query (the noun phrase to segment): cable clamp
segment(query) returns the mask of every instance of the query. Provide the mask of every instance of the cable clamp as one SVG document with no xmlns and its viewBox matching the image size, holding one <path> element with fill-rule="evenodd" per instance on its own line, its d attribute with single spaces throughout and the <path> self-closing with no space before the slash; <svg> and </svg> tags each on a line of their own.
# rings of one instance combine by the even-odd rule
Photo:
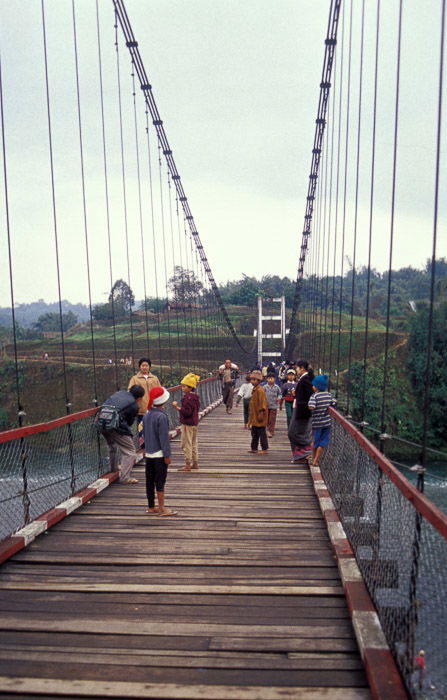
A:
<svg viewBox="0 0 447 700">
<path fill-rule="evenodd" d="M 19 417 L 23 417 L 27 415 L 25 411 L 23 409 L 17 412 L 19 413 L 17 414 Z"/>
<path fill-rule="evenodd" d="M 379 439 L 382 440 L 386 440 L 391 439 L 391 436 L 389 434 L 385 433 L 381 433 L 379 436 Z"/>
<path fill-rule="evenodd" d="M 72 405 L 72 403 L 70 402 L 68 402 L 64 405 L 66 405 L 66 408 L 70 408 Z"/>
<path fill-rule="evenodd" d="M 364 421 L 362 421 L 358 424 L 361 426 L 368 426 L 369 424 L 369 422 L 363 420 Z"/>
</svg>

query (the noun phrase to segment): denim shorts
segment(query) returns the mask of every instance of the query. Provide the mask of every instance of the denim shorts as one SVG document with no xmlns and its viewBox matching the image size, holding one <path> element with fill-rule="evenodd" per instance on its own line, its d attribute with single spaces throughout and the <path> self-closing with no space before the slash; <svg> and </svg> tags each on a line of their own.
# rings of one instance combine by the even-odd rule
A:
<svg viewBox="0 0 447 700">
<path fill-rule="evenodd" d="M 314 449 L 318 447 L 322 447 L 326 448 L 329 444 L 330 432 L 330 426 L 327 427 L 319 428 L 313 430 L 313 445 Z"/>
</svg>

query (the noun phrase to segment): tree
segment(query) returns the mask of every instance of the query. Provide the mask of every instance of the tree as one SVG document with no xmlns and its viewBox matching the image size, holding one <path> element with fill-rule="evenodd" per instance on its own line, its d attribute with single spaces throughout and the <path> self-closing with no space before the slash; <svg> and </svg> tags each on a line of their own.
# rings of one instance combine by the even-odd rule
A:
<svg viewBox="0 0 447 700">
<path fill-rule="evenodd" d="M 62 321 L 62 327 L 63 331 L 66 331 L 78 323 L 78 317 L 73 312 L 69 311 L 68 313 L 60 315 L 60 314 L 53 312 L 49 312 L 39 316 L 36 323 L 33 325 L 36 331 L 40 332 L 51 331 L 60 331 L 61 327 L 61 319 Z"/>
<path fill-rule="evenodd" d="M 168 281 L 168 286 L 173 295 L 174 301 L 179 303 L 188 304 L 192 303 L 200 294 L 203 288 L 203 285 L 192 270 L 185 269 L 181 266 L 176 265 L 174 268 L 174 274 Z"/>
<path fill-rule="evenodd" d="M 132 290 L 128 284 L 122 279 L 118 279 L 114 284 L 109 295 L 108 300 L 109 304 L 113 304 L 114 312 L 116 317 L 122 317 L 131 311 L 132 306 L 135 304 L 135 298 Z"/>
</svg>

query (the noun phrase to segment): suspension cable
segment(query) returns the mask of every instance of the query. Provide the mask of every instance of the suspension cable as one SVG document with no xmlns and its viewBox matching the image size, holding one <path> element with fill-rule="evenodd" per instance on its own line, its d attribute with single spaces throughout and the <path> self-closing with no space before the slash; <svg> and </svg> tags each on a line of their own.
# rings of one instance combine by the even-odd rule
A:
<svg viewBox="0 0 447 700">
<path fill-rule="evenodd" d="M 143 281 L 144 304 L 146 333 L 147 354 L 150 358 L 150 350 L 149 327 L 148 319 L 147 298 L 146 270 L 145 259 L 144 232 L 143 220 L 141 182 L 140 160 L 139 135 L 137 111 L 136 106 L 136 97 L 135 74 L 134 65 L 132 60 L 132 70 L 131 74 L 132 80 L 133 111 L 135 136 L 135 150 L 137 174 L 138 213 L 139 213 L 140 238 L 141 246 L 141 254 Z"/>
<path fill-rule="evenodd" d="M 155 128 L 174 183 L 192 236 L 198 251 L 201 260 L 230 332 L 236 342 L 244 353 L 249 353 L 241 343 L 232 324 L 213 275 L 200 238 L 173 156 L 153 94 L 138 47 L 138 43 L 135 39 L 123 0 L 113 0 L 116 14 L 118 18 L 130 53 L 133 59 L 143 94 L 153 120 L 153 124 Z M 339 4 L 342 0 L 333 0 Z"/>
<path fill-rule="evenodd" d="M 325 42 L 325 52 L 316 124 L 309 182 L 304 225 L 295 290 L 290 323 L 290 329 L 287 340 L 285 353 L 286 357 L 291 355 L 295 345 L 297 330 L 297 312 L 300 302 L 302 285 L 308 240 L 311 234 L 316 184 L 318 177 L 322 140 L 326 123 L 326 113 L 331 83 L 330 83 L 332 68 L 337 40 L 337 31 L 341 0 L 332 0 L 329 15 L 327 35 Z"/>
<path fill-rule="evenodd" d="M 375 59 L 374 70 L 374 85 L 373 108 L 372 143 L 371 166 L 370 200 L 369 215 L 368 248 L 367 285 L 365 319 L 364 344 L 363 369 L 361 393 L 361 421 L 363 422 L 365 418 L 366 386 L 369 330 L 371 266 L 372 254 L 373 226 L 373 219 L 374 201 L 376 146 L 377 111 L 379 61 L 380 14 L 380 4 L 381 0 L 377 0 L 376 23 Z"/>
<path fill-rule="evenodd" d="M 356 272 L 357 241 L 358 225 L 359 178 L 360 168 L 361 127 L 362 125 L 362 102 L 363 80 L 364 46 L 365 12 L 365 0 L 362 0 L 361 25 L 360 54 L 359 83 L 358 115 L 357 134 L 356 175 L 355 180 L 354 228 L 353 235 L 352 283 L 351 292 L 350 338 L 349 339 L 348 364 L 347 410 L 348 415 L 350 411 L 351 385 L 351 374 L 353 337 L 355 292 Z"/>
<path fill-rule="evenodd" d="M 84 234 L 86 258 L 89 308 L 90 330 L 93 369 L 94 405 L 98 405 L 97 375 L 96 372 L 96 359 L 92 307 L 91 280 L 90 266 L 89 243 L 88 229 L 85 180 L 84 157 L 80 92 L 78 54 L 76 21 L 75 2 L 72 0 L 73 37 L 74 41 L 75 70 L 76 78 L 77 111 L 79 136 L 80 160 L 82 194 L 83 212 Z"/>
<path fill-rule="evenodd" d="M 0 106 L 1 120 L 2 142 L 3 164 L 4 189 L 5 205 L 6 229 L 8 256 L 10 291 L 12 324 L 14 355 L 15 381 L 18 427 L 22 427 L 23 421 L 25 414 L 21 401 L 20 380 L 19 374 L 18 359 L 17 328 L 15 310 L 15 302 L 13 278 L 13 272 L 12 249 L 10 219 L 9 201 L 8 178 L 6 151 L 6 136 L 4 107 L 3 100 L 3 85 L 1 55 L 0 56 Z"/>
<path fill-rule="evenodd" d="M 386 326 L 384 356 L 384 363 L 382 393 L 381 418 L 381 426 L 382 434 L 384 434 L 386 429 L 386 394 L 388 374 L 388 359 L 389 343 L 390 321 L 391 297 L 391 286 L 393 254 L 395 211 L 397 168 L 397 152 L 398 130 L 400 86 L 401 42 L 402 36 L 402 21 L 403 5 L 402 0 L 400 0 L 399 7 L 398 34 L 396 77 L 395 108 L 394 131 L 393 160 L 392 185 L 391 215 L 389 256 L 387 295 Z M 384 440 L 381 440 L 380 447 L 382 452 L 384 449 Z"/>
<path fill-rule="evenodd" d="M 130 261 L 129 248 L 128 222 L 127 201 L 126 173 L 124 145 L 122 106 L 120 60 L 118 34 L 118 26 L 117 15 L 115 12 L 115 38 L 116 60 L 117 89 L 118 99 L 119 132 L 120 140 L 121 172 L 123 204 L 124 227 L 126 252 L 127 272 L 127 279 L 130 290 L 131 288 Z M 135 363 L 135 355 L 132 310 L 132 303 L 129 298 L 129 322 L 133 371 L 136 372 Z M 113 287 L 111 292 L 112 298 L 114 293 Z"/>
<path fill-rule="evenodd" d="M 428 424 L 432 370 L 433 328 L 433 320 L 436 270 L 436 256 L 438 221 L 440 174 L 441 142 L 442 128 L 443 84 L 444 60 L 445 28 L 446 1 L 442 1 L 442 6 L 439 71 L 438 106 L 437 115 L 436 158 L 433 227 L 430 290 L 430 301 L 427 328 L 427 345 L 426 368 L 425 374 L 423 412 L 424 416 L 423 425 L 422 451 L 421 458 L 422 465 L 425 469 L 427 457 Z M 418 487 L 423 491 L 423 472 L 418 480 Z"/>
<path fill-rule="evenodd" d="M 51 114 L 49 86 L 48 63 L 46 32 L 44 0 L 41 0 L 41 8 L 43 39 L 45 78 L 47 118 L 49 145 L 49 157 L 50 169 L 52 214 L 55 250 L 59 313 L 63 378 L 66 412 L 70 414 L 71 404 L 68 395 L 68 389 L 66 367 L 65 342 L 64 338 L 63 317 L 61 289 L 61 280 L 59 250 L 58 230 L 54 169 Z"/>
<path fill-rule="evenodd" d="M 97 43 L 98 47 L 98 57 L 99 79 L 100 92 L 101 118 L 102 150 L 104 178 L 105 208 L 107 233 L 109 273 L 110 290 L 112 290 L 113 284 L 112 246 L 111 237 L 110 212 L 108 174 L 108 165 L 106 144 L 105 125 L 104 93 L 102 63 L 102 56 L 100 26 L 99 15 L 99 0 L 96 0 Z M 115 308 L 113 294 L 111 294 L 112 327 L 114 358 L 114 369 L 116 390 L 118 390 L 120 386 L 118 375 L 118 363 L 117 342 L 116 327 Z"/>
</svg>

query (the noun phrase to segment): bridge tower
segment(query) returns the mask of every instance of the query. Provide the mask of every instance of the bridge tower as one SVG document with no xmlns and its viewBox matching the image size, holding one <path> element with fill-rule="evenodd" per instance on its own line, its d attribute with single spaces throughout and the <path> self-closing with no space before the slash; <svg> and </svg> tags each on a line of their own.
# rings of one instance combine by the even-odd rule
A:
<svg viewBox="0 0 447 700">
<path fill-rule="evenodd" d="M 276 304 L 280 304 L 279 314 L 269 315 L 263 315 L 263 299 L 260 295 L 258 298 L 258 316 L 257 339 L 257 360 L 262 366 L 264 359 L 272 360 L 283 357 L 285 350 L 286 329 L 285 312 L 285 296 L 269 299 L 268 301 Z M 263 339 L 281 339 L 281 351 L 277 351 L 263 350 Z M 279 332 L 273 333 L 263 333 L 263 321 L 271 321 L 279 323 Z"/>
</svg>

